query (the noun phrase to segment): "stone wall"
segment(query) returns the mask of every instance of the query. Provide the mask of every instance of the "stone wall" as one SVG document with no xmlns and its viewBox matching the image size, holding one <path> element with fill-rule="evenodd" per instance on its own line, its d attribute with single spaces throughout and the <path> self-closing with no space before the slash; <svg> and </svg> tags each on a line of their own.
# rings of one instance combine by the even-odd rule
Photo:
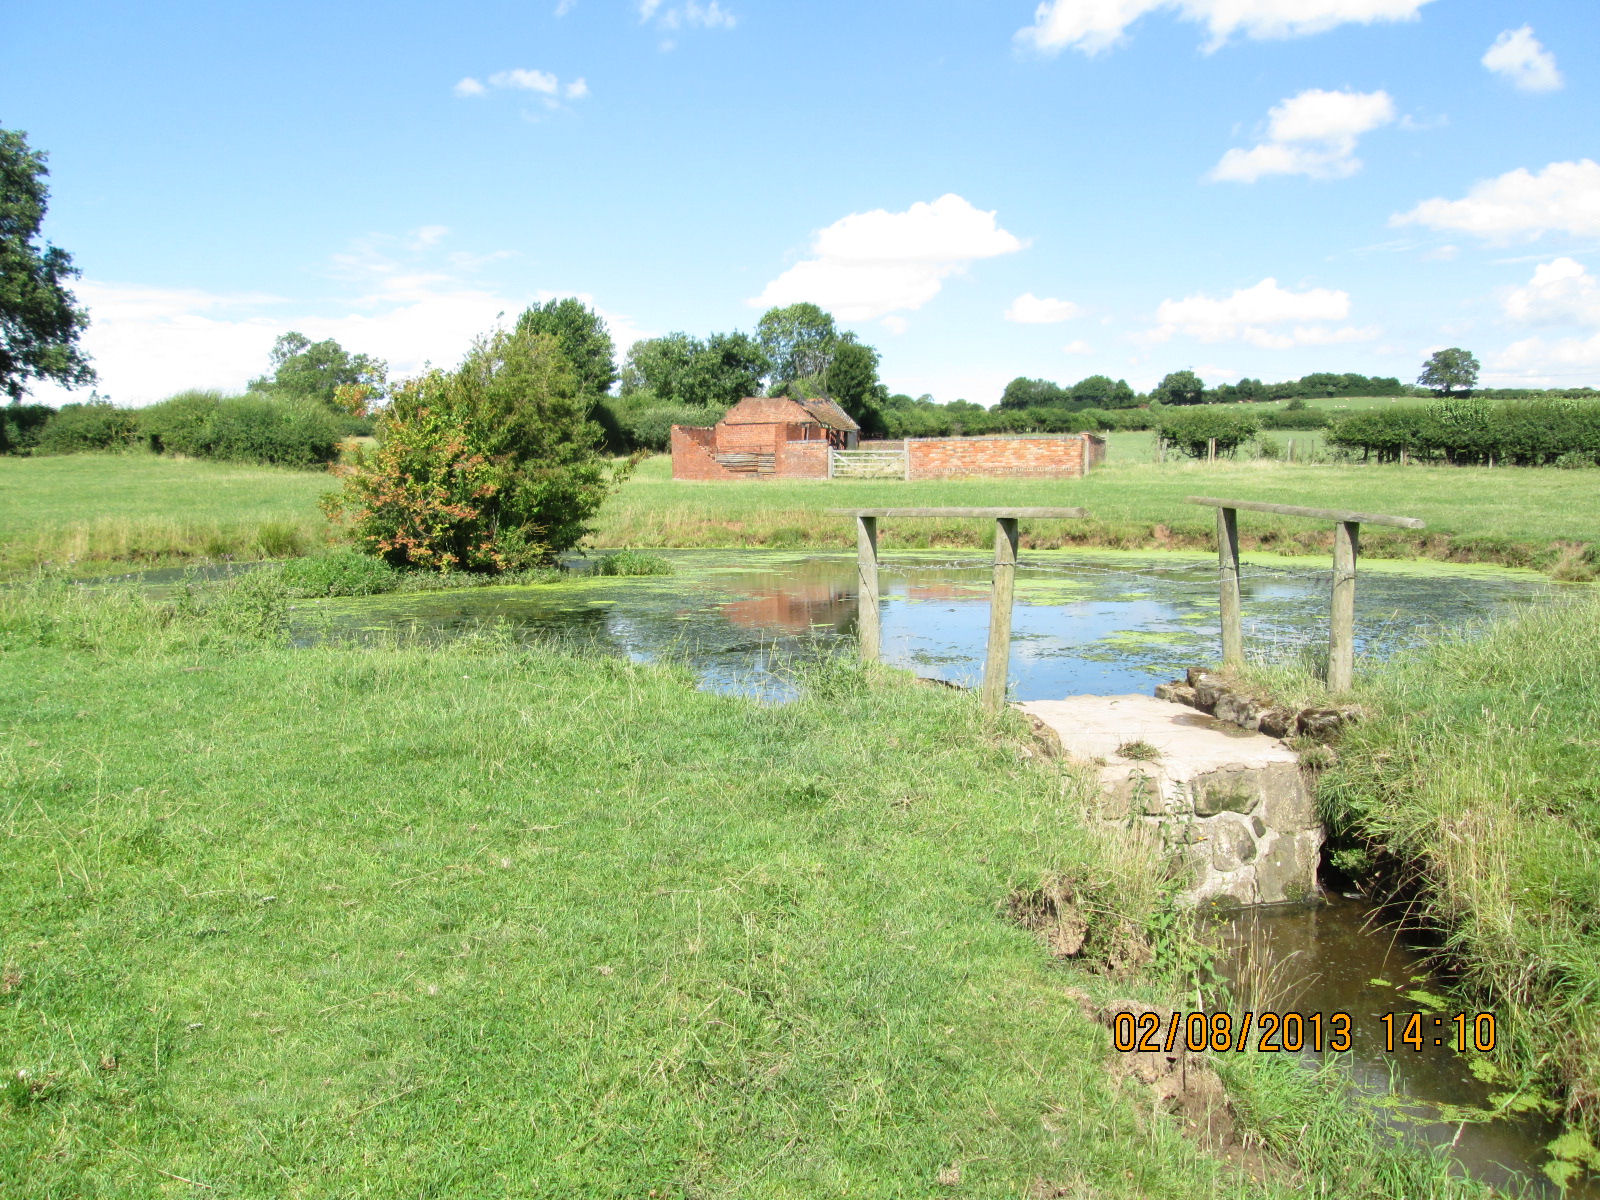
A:
<svg viewBox="0 0 1600 1200">
<path fill-rule="evenodd" d="M 1097 449 L 1103 462 L 1104 441 L 1089 435 L 1039 436 L 948 438 L 914 438 L 906 440 L 910 479 L 936 479 L 981 476 L 1024 478 L 1081 477 L 1086 473 Z"/>
</svg>

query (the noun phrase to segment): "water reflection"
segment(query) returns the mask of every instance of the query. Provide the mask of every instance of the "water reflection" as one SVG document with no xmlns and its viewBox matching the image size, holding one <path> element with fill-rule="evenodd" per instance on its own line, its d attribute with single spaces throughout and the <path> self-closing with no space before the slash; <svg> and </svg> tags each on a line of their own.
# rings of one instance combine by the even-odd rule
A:
<svg viewBox="0 0 1600 1200">
<path fill-rule="evenodd" d="M 792 694 L 785 664 L 853 648 L 858 610 L 854 556 L 752 551 L 669 551 L 677 572 L 670 577 L 571 578 L 555 584 L 301 604 L 294 609 L 295 634 L 303 642 L 405 628 L 421 636 L 446 636 L 490 622 L 503 623 L 523 638 L 559 640 L 639 659 L 684 661 L 708 688 L 778 700 Z M 1031 551 L 1018 567 L 1010 672 L 1015 699 L 1140 692 L 1218 653 L 1215 566 L 1206 556 L 1153 558 Z M 880 570 L 885 661 L 964 686 L 979 680 L 987 637 L 990 569 L 986 557 L 923 553 L 886 556 Z M 1479 571 L 1454 574 L 1435 567 L 1420 575 L 1367 570 L 1357 592 L 1358 652 L 1383 657 L 1422 638 L 1431 629 L 1485 617 L 1548 595 L 1551 586 L 1533 575 Z M 1247 567 L 1242 583 L 1246 645 L 1256 652 L 1291 656 L 1325 638 L 1328 574 L 1319 565 Z"/>
</svg>

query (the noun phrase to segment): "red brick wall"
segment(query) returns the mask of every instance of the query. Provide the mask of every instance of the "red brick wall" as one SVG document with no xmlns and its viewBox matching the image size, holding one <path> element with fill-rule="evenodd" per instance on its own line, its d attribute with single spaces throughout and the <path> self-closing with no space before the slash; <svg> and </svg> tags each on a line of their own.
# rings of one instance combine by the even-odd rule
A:
<svg viewBox="0 0 1600 1200">
<path fill-rule="evenodd" d="M 711 456 L 715 445 L 715 433 L 712 428 L 690 427 L 674 425 L 671 431 L 673 479 L 705 480 L 710 479 L 722 480 L 736 478 L 735 474 L 728 471 Z"/>
<path fill-rule="evenodd" d="M 828 478 L 830 445 L 825 441 L 814 440 L 810 441 L 791 441 L 779 444 L 775 458 L 775 476 L 782 478 Z"/>
<path fill-rule="evenodd" d="M 719 423 L 715 428 L 715 449 L 720 452 L 763 453 L 773 453 L 783 436 L 784 428 L 781 424 L 736 424 Z"/>
<path fill-rule="evenodd" d="M 976 476 L 1042 478 L 1081 477 L 1094 459 L 1094 450 L 1085 434 L 1065 436 L 946 438 L 906 439 L 910 479 L 931 479 Z M 1103 459 L 1103 440 L 1098 450 Z"/>
</svg>

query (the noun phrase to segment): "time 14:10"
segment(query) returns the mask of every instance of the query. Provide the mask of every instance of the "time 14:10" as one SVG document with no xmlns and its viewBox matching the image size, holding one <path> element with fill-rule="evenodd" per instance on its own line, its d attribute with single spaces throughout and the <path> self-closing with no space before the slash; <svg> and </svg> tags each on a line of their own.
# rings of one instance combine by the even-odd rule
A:
<svg viewBox="0 0 1600 1200">
<path fill-rule="evenodd" d="M 1440 1048 L 1452 1044 L 1459 1053 L 1470 1049 L 1485 1052 L 1495 1049 L 1497 1035 L 1495 1014 L 1486 1012 L 1474 1014 L 1457 1013 L 1453 1016 L 1395 1013 L 1383 1013 L 1378 1018 L 1385 1024 L 1385 1051 L 1394 1052 L 1398 1046 L 1420 1051 L 1428 1044 Z"/>
</svg>

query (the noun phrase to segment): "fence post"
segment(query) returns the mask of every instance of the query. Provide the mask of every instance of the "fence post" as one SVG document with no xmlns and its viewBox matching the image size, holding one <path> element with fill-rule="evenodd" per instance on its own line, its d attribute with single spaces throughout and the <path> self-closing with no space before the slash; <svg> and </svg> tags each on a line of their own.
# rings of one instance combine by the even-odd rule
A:
<svg viewBox="0 0 1600 1200">
<path fill-rule="evenodd" d="M 999 711 L 1004 706 L 1007 688 L 1012 610 L 1018 539 L 1018 522 L 1016 518 L 1001 517 L 996 520 L 995 547 L 990 627 L 982 687 L 982 703 L 991 712 Z"/>
<path fill-rule="evenodd" d="M 876 661 L 880 658 L 881 632 L 877 553 L 877 517 L 857 515 L 856 519 L 858 538 L 858 639 L 862 661 Z"/>
<path fill-rule="evenodd" d="M 1239 582 L 1239 555 L 1236 508 L 1217 507 L 1217 535 L 1219 559 L 1219 586 L 1222 656 L 1224 666 L 1240 665 L 1243 661 L 1240 593 Z"/>
<path fill-rule="evenodd" d="M 1333 693 L 1349 691 L 1353 680 L 1353 650 L 1354 604 L 1359 528 L 1358 522 L 1339 522 L 1335 527 L 1328 669 L 1328 688 Z"/>
</svg>

